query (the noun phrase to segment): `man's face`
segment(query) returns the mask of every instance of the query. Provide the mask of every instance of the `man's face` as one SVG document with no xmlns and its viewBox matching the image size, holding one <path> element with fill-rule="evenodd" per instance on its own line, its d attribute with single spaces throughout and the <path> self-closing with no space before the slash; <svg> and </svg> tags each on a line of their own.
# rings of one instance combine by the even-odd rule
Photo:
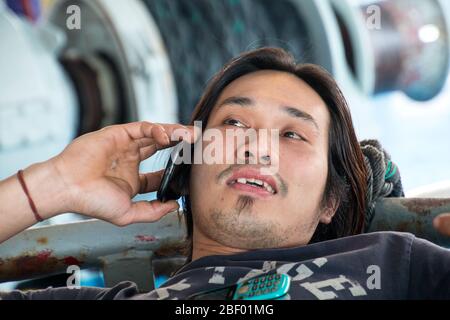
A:
<svg viewBox="0 0 450 320">
<path fill-rule="evenodd" d="M 213 128 L 222 131 L 225 138 L 225 130 L 244 130 L 253 129 L 257 131 L 275 129 L 279 130 L 279 142 L 276 150 L 263 149 L 256 140 L 232 146 L 222 140 L 224 153 L 235 157 L 235 161 L 244 154 L 247 160 L 257 157 L 258 164 L 227 165 L 224 158 L 223 164 L 198 164 L 192 166 L 190 192 L 194 225 L 194 245 L 199 242 L 239 249 L 253 249 L 297 246 L 308 243 L 319 222 L 329 223 L 335 210 L 324 210 L 321 206 L 321 201 L 325 188 L 327 173 L 328 134 L 330 118 L 326 105 L 318 94 L 306 83 L 292 74 L 269 70 L 264 70 L 245 75 L 235 80 L 223 90 L 210 116 L 206 130 Z M 276 172 L 271 175 L 260 176 L 261 167 L 267 166 L 267 157 L 262 160 L 261 155 L 270 155 L 273 160 L 276 152 L 279 159 Z M 253 185 L 251 179 L 256 179 L 268 184 L 261 187 Z M 259 147 L 258 154 L 241 152 L 245 150 L 254 150 Z M 204 142 L 203 149 L 209 144 Z"/>
</svg>

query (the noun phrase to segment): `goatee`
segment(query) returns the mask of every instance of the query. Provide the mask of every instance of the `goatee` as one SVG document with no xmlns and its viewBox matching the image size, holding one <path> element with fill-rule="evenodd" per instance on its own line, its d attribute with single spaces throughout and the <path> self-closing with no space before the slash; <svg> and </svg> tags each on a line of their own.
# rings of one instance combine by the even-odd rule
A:
<svg viewBox="0 0 450 320">
<path fill-rule="evenodd" d="M 254 198 L 250 197 L 251 196 L 240 195 L 237 200 L 236 205 L 238 216 L 243 210 L 249 211 L 251 210 L 255 201 Z"/>
</svg>

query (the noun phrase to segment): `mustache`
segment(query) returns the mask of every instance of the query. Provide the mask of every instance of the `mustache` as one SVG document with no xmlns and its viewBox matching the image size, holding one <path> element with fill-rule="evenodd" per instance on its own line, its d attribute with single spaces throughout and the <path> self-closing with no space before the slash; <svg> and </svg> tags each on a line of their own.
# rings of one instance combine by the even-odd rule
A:
<svg viewBox="0 0 450 320">
<path fill-rule="evenodd" d="M 238 168 L 243 166 L 247 166 L 249 165 L 237 164 L 232 164 L 227 168 L 220 173 L 218 175 L 216 178 L 216 182 L 219 183 L 224 180 L 225 180 L 232 175 L 233 171 Z M 283 178 L 277 173 L 271 176 L 277 181 L 277 182 L 279 189 L 279 193 L 283 196 L 287 195 L 288 189 L 287 184 Z M 259 169 L 262 166 L 258 166 Z"/>
</svg>

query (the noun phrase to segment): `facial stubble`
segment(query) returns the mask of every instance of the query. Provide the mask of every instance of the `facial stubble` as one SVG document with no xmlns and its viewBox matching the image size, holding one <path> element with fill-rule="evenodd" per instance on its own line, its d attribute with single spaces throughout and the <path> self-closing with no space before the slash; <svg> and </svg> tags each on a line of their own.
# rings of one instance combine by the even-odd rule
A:
<svg viewBox="0 0 450 320">
<path fill-rule="evenodd" d="M 244 195 L 239 195 L 233 208 L 229 211 L 225 211 L 218 209 L 214 209 L 210 217 L 213 225 L 209 230 L 214 230 L 214 235 L 210 235 L 220 242 L 227 245 L 238 248 L 252 249 L 277 247 L 285 241 L 278 230 L 282 227 L 271 221 L 267 221 L 261 218 L 255 210 L 254 207 L 256 200 L 252 197 Z"/>
</svg>

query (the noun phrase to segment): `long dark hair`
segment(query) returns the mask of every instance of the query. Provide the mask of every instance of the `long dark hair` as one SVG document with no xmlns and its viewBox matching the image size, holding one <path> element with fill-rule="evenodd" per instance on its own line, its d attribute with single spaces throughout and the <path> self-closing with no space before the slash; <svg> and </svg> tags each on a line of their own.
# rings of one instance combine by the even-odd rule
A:
<svg viewBox="0 0 450 320">
<path fill-rule="evenodd" d="M 191 125 L 196 121 L 202 121 L 203 130 L 207 123 L 210 115 L 219 96 L 226 86 L 236 79 L 247 74 L 261 70 L 275 70 L 291 73 L 304 81 L 318 93 L 327 105 L 331 120 L 329 132 L 328 165 L 328 173 L 325 191 L 321 203 L 322 207 L 328 205 L 331 199 L 338 201 L 338 208 L 330 224 L 319 224 L 310 242 L 318 242 L 361 233 L 364 226 L 366 179 L 367 172 L 364 164 L 363 155 L 355 133 L 349 108 L 341 91 L 332 76 L 324 69 L 316 65 L 308 64 L 297 64 L 293 56 L 283 49 L 265 47 L 244 53 L 229 62 L 211 79 L 193 113 L 191 120 Z M 182 198 L 187 230 L 186 248 L 187 262 L 192 261 L 192 245 L 193 221 L 189 194 Z M 189 186 L 190 172 L 190 166 L 184 166 L 182 180 L 185 188 Z"/>
</svg>

